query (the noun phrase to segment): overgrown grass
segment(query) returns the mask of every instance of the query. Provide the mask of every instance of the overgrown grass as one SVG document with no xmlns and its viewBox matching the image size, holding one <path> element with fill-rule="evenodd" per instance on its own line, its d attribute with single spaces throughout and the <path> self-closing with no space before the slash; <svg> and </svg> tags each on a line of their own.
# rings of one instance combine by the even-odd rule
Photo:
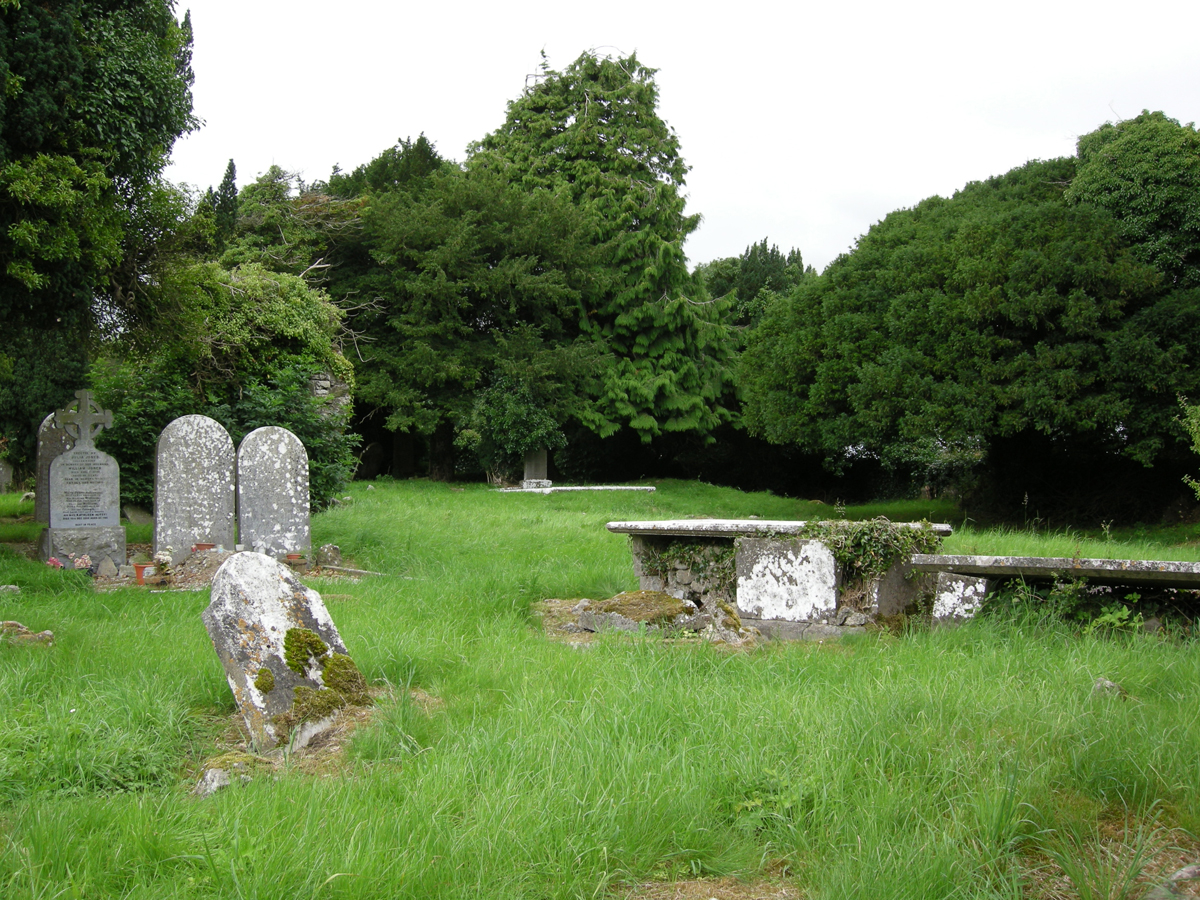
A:
<svg viewBox="0 0 1200 900">
<path fill-rule="evenodd" d="M 657 879 L 784 872 L 810 898 L 988 898 L 1031 894 L 1030 865 L 1080 843 L 1086 855 L 1100 823 L 1128 812 L 1152 828 L 1200 829 L 1200 652 L 1194 642 L 1084 637 L 1065 627 L 982 621 L 957 629 L 730 652 L 711 646 L 612 636 L 581 650 L 544 640 L 529 604 L 546 596 L 605 596 L 635 586 L 626 540 L 603 530 L 605 521 L 693 515 L 811 518 L 814 505 L 693 484 L 663 483 L 657 494 L 500 495 L 482 487 L 382 482 L 352 487 L 352 502 L 313 519 L 314 544 L 334 541 L 353 562 L 385 577 L 319 584 L 349 648 L 370 681 L 395 688 L 372 724 L 356 733 L 344 770 L 330 777 L 283 774 L 199 800 L 186 793 L 234 706 L 199 617 L 206 594 L 133 590 L 93 595 L 84 582 L 0 555 L 0 583 L 20 583 L 21 594 L 0 594 L 0 617 L 56 632 L 55 646 L 0 646 L 0 897 L 523 898 L 625 897 L 630 885 Z M 1093 694 L 1099 675 L 1121 683 L 1127 696 Z M 413 687 L 443 701 L 432 713 L 408 699 Z"/>
</svg>

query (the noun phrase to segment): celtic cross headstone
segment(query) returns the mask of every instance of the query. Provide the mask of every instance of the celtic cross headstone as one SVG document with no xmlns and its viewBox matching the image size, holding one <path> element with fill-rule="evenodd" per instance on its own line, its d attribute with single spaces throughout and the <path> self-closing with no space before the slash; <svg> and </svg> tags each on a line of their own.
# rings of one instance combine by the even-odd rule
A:
<svg viewBox="0 0 1200 900">
<path fill-rule="evenodd" d="M 49 526 L 43 534 L 42 549 L 44 558 L 56 557 L 66 565 L 75 565 L 75 561 L 86 556 L 93 567 L 105 566 L 106 559 L 114 568 L 125 564 L 126 545 L 125 532 L 119 523 L 120 478 L 117 461 L 94 446 L 95 437 L 112 424 L 112 412 L 101 409 L 88 390 L 76 391 L 76 400 L 54 414 L 54 422 L 75 444 L 52 461 L 49 473 Z"/>
</svg>

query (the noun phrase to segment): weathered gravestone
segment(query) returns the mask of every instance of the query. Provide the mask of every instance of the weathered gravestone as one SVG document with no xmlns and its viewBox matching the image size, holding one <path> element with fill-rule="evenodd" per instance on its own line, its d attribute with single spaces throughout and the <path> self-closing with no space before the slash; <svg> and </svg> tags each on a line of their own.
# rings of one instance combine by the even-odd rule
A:
<svg viewBox="0 0 1200 900">
<path fill-rule="evenodd" d="M 526 489 L 543 488 L 548 488 L 552 486 L 552 482 L 548 477 L 548 451 L 544 446 L 526 453 L 524 461 L 524 475 L 522 483 L 522 487 Z"/>
<path fill-rule="evenodd" d="M 215 574 L 210 604 L 201 615 L 223 666 L 234 697 L 256 748 L 264 751 L 286 740 L 294 747 L 302 746 L 330 725 L 336 711 L 349 704 L 363 705 L 369 702 L 366 686 L 318 593 L 302 584 L 290 568 L 259 553 L 243 552 L 231 556 Z"/>
<path fill-rule="evenodd" d="M 188 556 L 193 543 L 209 543 L 233 549 L 235 541 L 235 452 L 233 442 L 221 424 L 206 416 L 188 415 L 174 420 L 161 432 L 157 445 L 155 474 L 154 535 L 155 554 L 169 546 L 172 550 L 172 564 L 178 563 Z"/>
<path fill-rule="evenodd" d="M 44 559 L 55 557 L 70 566 L 74 559 L 87 555 L 97 567 L 107 561 L 116 567 L 126 563 L 126 533 L 119 523 L 120 478 L 117 461 L 94 447 L 94 438 L 106 427 L 111 427 L 112 414 L 99 408 L 87 390 L 76 392 L 77 400 L 55 414 L 55 424 L 66 431 L 74 443 L 73 448 L 59 455 L 50 466 L 49 491 L 49 527 L 43 532 L 42 553 Z"/>
<path fill-rule="evenodd" d="M 67 431 L 55 423 L 56 413 L 49 413 L 39 427 L 37 439 L 35 500 L 35 522 L 49 525 L 50 519 L 50 466 L 63 453 L 72 448 L 74 443 Z"/>
<path fill-rule="evenodd" d="M 299 439 L 287 429 L 276 426 L 268 426 L 251 431 L 242 441 L 237 454 L 238 484 L 238 520 L 239 544 L 277 559 L 289 554 L 306 554 L 310 548 L 309 477 L 307 452 Z"/>
<path fill-rule="evenodd" d="M 13 480 L 13 468 L 8 462 L 0 460 L 0 493 L 8 492 Z"/>
</svg>

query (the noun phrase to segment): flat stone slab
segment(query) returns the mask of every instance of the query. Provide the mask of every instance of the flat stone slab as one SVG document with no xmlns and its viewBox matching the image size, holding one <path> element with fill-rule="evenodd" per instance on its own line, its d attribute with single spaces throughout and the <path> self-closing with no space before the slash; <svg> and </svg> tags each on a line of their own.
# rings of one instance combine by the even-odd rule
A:
<svg viewBox="0 0 1200 900">
<path fill-rule="evenodd" d="M 837 608 L 839 588 L 838 569 L 834 556 L 825 544 L 814 540 L 781 540 L 766 538 L 748 538 L 742 543 L 736 559 L 736 600 L 739 613 L 757 619 L 812 622 L 833 614 Z"/>
<path fill-rule="evenodd" d="M 1085 578 L 1095 582 L 1132 585 L 1139 584 L 1186 588 L 1200 588 L 1200 563 L 1171 561 L 988 556 L 917 554 L 912 556 L 912 568 L 924 572 L 946 572 L 995 578 L 1006 577 L 1021 577 L 1031 580 L 1050 580 L 1063 577 Z"/>
<path fill-rule="evenodd" d="M 534 493 L 545 494 L 565 492 L 592 491 L 638 491 L 652 493 L 656 491 L 655 486 L 602 486 L 581 486 L 501 488 L 497 491 L 508 493 Z"/>
<path fill-rule="evenodd" d="M 801 520 L 727 519 L 699 519 L 636 521 L 616 521 L 607 523 L 606 527 L 610 532 L 629 534 L 704 537 L 727 537 L 732 538 L 743 535 L 761 536 L 776 535 L 793 535 L 801 533 L 810 522 Z M 952 527 L 947 524 L 928 524 L 918 523 L 892 523 L 899 527 L 918 529 L 928 527 L 936 534 L 944 538 L 952 533 Z"/>
</svg>

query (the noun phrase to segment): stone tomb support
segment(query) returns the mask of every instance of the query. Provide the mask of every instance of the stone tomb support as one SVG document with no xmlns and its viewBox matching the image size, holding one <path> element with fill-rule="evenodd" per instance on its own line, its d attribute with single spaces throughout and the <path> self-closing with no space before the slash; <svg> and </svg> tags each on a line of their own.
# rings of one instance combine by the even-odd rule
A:
<svg viewBox="0 0 1200 900">
<path fill-rule="evenodd" d="M 735 603 L 744 624 L 752 625 L 768 636 L 789 639 L 816 639 L 858 632 L 873 619 L 902 612 L 927 588 L 932 588 L 932 578 L 908 579 L 909 567 L 897 564 L 872 583 L 852 592 L 841 581 L 839 569 L 831 551 L 821 542 L 798 537 L 807 523 L 798 521 L 700 519 L 650 522 L 612 522 L 609 531 L 630 534 L 635 572 L 642 590 L 661 590 L 702 607 L 715 596 Z M 942 537 L 950 532 L 949 526 L 937 525 L 932 528 Z M 920 523 L 909 523 L 901 527 L 924 528 Z"/>
<path fill-rule="evenodd" d="M 267 426 L 252 431 L 243 439 L 237 454 L 238 531 L 240 545 L 280 560 L 288 554 L 307 554 L 311 546 L 310 527 L 309 472 L 307 453 L 301 441 L 287 429 L 277 426 Z"/>
<path fill-rule="evenodd" d="M 175 419 L 164 428 L 157 443 L 155 475 L 154 528 L 154 549 L 156 553 L 167 547 L 172 548 L 172 563 L 179 563 L 189 555 L 192 546 L 197 543 L 210 543 L 232 549 L 235 543 L 236 456 L 233 442 L 223 426 L 211 418 L 200 415 L 189 415 Z"/>
</svg>

